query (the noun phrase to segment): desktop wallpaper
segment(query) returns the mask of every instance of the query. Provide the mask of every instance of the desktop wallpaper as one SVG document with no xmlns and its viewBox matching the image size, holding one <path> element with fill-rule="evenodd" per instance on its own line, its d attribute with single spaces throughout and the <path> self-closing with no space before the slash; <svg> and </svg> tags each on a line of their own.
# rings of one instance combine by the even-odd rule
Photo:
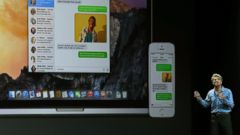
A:
<svg viewBox="0 0 240 135">
<path fill-rule="evenodd" d="M 18 0 L 0 0 L 0 17 L 1 15 L 0 22 L 0 51 L 1 49 L 0 58 L 1 63 L 0 66 L 0 73 L 6 73 L 14 79 L 16 79 L 20 74 L 22 68 L 27 65 L 27 51 L 28 53 L 27 46 L 27 2 L 23 2 Z"/>
</svg>

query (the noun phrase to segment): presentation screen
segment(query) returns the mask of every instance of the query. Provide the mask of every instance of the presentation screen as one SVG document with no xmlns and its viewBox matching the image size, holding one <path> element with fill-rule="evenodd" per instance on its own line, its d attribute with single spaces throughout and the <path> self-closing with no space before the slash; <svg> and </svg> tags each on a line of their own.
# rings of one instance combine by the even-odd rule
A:
<svg viewBox="0 0 240 135">
<path fill-rule="evenodd" d="M 148 81 L 148 48 L 151 36 L 148 0 L 45 0 L 0 0 L 0 51 L 0 107 L 13 106 L 13 107 L 24 106 L 33 106 L 37 104 L 41 106 L 56 105 L 62 105 L 74 103 L 95 105 L 103 103 L 113 102 L 120 103 L 120 101 L 138 102 L 143 102 L 147 101 Z M 122 105 L 126 105 L 126 102 L 122 102 Z"/>
</svg>

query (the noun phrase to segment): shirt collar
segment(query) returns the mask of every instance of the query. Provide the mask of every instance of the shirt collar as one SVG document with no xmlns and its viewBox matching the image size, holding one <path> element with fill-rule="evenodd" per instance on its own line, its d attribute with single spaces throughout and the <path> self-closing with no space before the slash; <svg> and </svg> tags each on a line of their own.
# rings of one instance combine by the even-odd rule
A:
<svg viewBox="0 0 240 135">
<path fill-rule="evenodd" d="M 223 87 L 225 86 L 221 86 L 220 92 L 223 92 L 225 88 Z M 215 88 L 212 89 L 215 91 Z"/>
</svg>

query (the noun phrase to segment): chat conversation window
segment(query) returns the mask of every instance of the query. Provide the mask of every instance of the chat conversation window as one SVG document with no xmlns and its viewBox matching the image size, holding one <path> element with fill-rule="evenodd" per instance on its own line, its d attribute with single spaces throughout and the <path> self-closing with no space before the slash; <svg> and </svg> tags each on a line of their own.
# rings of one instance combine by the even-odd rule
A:
<svg viewBox="0 0 240 135">
<path fill-rule="evenodd" d="M 150 73 L 152 78 L 151 79 L 151 83 L 150 85 L 153 92 L 152 96 L 153 98 L 151 99 L 154 104 L 152 107 L 167 106 L 172 106 L 173 100 L 173 95 L 172 91 L 173 87 L 173 72 L 174 74 L 173 67 L 173 54 L 171 53 L 155 53 L 155 52 L 150 54 L 151 56 L 151 61 L 150 59 L 151 67 L 151 71 Z"/>
<path fill-rule="evenodd" d="M 29 0 L 28 5 L 28 33 L 29 43 L 28 50 L 29 72 L 71 72 L 94 73 L 110 73 L 110 40 L 109 17 L 110 15 L 109 0 Z"/>
</svg>

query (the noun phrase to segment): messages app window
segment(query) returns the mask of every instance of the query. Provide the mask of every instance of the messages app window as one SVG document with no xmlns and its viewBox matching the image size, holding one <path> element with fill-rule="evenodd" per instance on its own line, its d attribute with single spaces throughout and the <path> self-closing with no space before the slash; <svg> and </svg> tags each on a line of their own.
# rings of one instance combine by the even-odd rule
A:
<svg viewBox="0 0 240 135">
<path fill-rule="evenodd" d="M 28 12 L 29 48 L 29 72 L 68 72 L 103 73 L 110 73 L 110 45 L 109 14 L 110 16 L 109 0 L 35 0 L 29 0 Z"/>
<path fill-rule="evenodd" d="M 152 78 L 151 79 L 151 88 L 153 92 L 152 97 L 154 98 L 151 98 L 153 105 L 152 107 L 171 107 L 173 104 L 173 84 L 174 80 L 173 75 L 173 54 L 169 53 L 155 53 L 155 52 L 151 54 L 151 73 L 150 73 Z"/>
</svg>

